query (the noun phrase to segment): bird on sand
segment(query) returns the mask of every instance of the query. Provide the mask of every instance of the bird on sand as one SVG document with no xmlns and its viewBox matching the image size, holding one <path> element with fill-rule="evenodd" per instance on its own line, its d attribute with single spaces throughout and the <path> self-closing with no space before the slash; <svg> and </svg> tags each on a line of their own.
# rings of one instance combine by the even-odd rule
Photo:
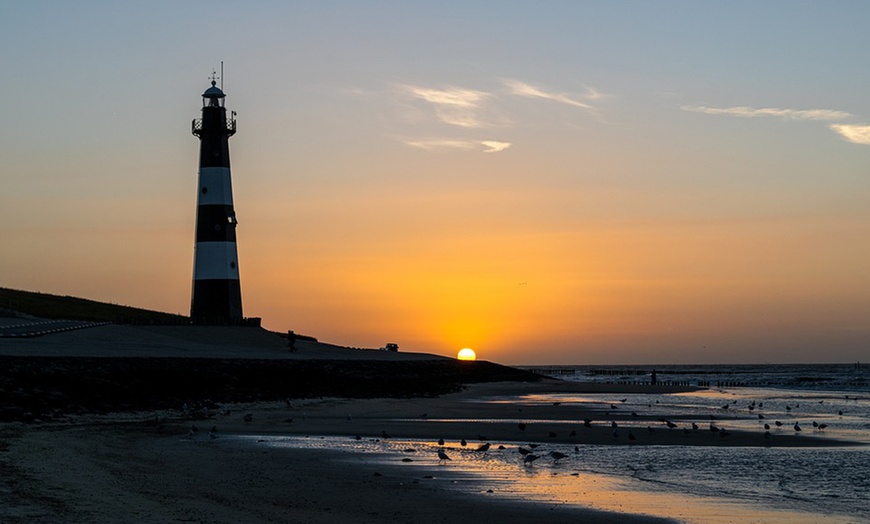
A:
<svg viewBox="0 0 870 524">
<path fill-rule="evenodd" d="M 479 446 L 476 450 L 477 451 L 482 452 L 486 452 L 490 448 L 491 444 L 488 442 Z"/>
<path fill-rule="evenodd" d="M 439 458 L 439 461 L 449 460 L 453 460 L 443 451 L 445 450 L 438 450 L 437 454 Z"/>
<path fill-rule="evenodd" d="M 563 453 L 556 451 L 550 451 L 549 456 L 553 457 L 555 464 L 559 460 L 567 457 L 567 455 Z"/>
<path fill-rule="evenodd" d="M 539 458 L 540 458 L 538 455 L 530 453 L 524 457 L 523 461 L 525 465 L 529 465 Z"/>
<path fill-rule="evenodd" d="M 778 427 L 780 427 L 784 424 L 780 421 L 775 421 L 774 424 Z"/>
<path fill-rule="evenodd" d="M 439 438 L 438 443 L 439 446 L 444 446 L 445 444 L 445 442 L 443 438 Z"/>
<path fill-rule="evenodd" d="M 531 450 L 524 448 L 520 446 L 519 448 L 518 446 L 518 451 L 521 455 L 525 456 L 531 453 Z"/>
<path fill-rule="evenodd" d="M 799 432 L 802 431 L 801 427 L 800 427 L 798 422 L 796 422 L 793 427 L 795 432 Z"/>
<path fill-rule="evenodd" d="M 636 439 L 635 435 L 630 431 L 629 430 L 628 436 L 628 440 L 631 441 L 635 441 Z"/>
<path fill-rule="evenodd" d="M 464 447 L 467 446 L 467 442 L 464 438 L 460 440 L 460 445 Z"/>
<path fill-rule="evenodd" d="M 524 432 L 527 426 L 526 423 L 521 422 L 517 424 L 519 430 Z"/>
<path fill-rule="evenodd" d="M 766 423 L 764 425 L 764 429 L 767 431 L 771 430 L 770 429 L 770 425 Z"/>
<path fill-rule="evenodd" d="M 587 418 L 583 421 L 585 427 L 591 427 L 592 420 Z"/>
</svg>

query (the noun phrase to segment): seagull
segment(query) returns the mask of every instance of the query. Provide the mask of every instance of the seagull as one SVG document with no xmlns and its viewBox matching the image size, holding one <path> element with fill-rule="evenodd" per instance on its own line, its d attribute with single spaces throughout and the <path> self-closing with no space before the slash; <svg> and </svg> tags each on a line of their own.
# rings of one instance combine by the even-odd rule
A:
<svg viewBox="0 0 870 524">
<path fill-rule="evenodd" d="M 438 453 L 439 461 L 449 460 L 453 460 L 442 450 L 438 450 L 437 455 Z"/>
<path fill-rule="evenodd" d="M 587 427 L 591 427 L 592 420 L 587 418 L 585 419 L 584 420 L 584 426 Z"/>
<path fill-rule="evenodd" d="M 815 421 L 812 421 L 812 425 L 814 428 L 818 428 L 819 424 Z"/>
<path fill-rule="evenodd" d="M 537 455 L 533 454 L 530 453 L 524 457 L 523 461 L 525 465 L 529 465 L 539 458 L 541 458 Z"/>
<path fill-rule="evenodd" d="M 611 426 L 614 430 L 615 429 L 619 426 L 618 425 L 615 421 L 611 421 Z"/>
<path fill-rule="evenodd" d="M 444 446 L 445 444 L 445 442 L 443 438 L 439 438 L 438 443 L 439 446 Z"/>
<path fill-rule="evenodd" d="M 775 421 L 774 424 L 778 427 L 780 427 L 784 424 L 780 421 Z"/>
<path fill-rule="evenodd" d="M 519 448 L 518 446 L 518 451 L 521 455 L 525 456 L 531 453 L 531 450 L 524 448 L 520 446 Z"/>
<path fill-rule="evenodd" d="M 794 425 L 794 430 L 797 432 L 802 431 L 801 427 L 799 425 L 797 421 Z"/>
<path fill-rule="evenodd" d="M 479 446 L 479 447 L 475 450 L 481 452 L 485 452 L 490 448 L 491 444 L 487 442 Z"/>
<path fill-rule="evenodd" d="M 818 429 L 819 431 L 823 430 L 828 427 L 828 425 L 824 423 L 820 424 L 819 423 Z"/>
<path fill-rule="evenodd" d="M 668 420 L 666 420 L 666 424 L 669 429 L 673 429 L 677 427 L 678 426 L 674 423 Z"/>
<path fill-rule="evenodd" d="M 464 447 L 467 446 L 467 442 L 464 438 L 460 440 L 460 445 Z"/>
<path fill-rule="evenodd" d="M 770 425 L 766 423 L 764 425 L 764 429 L 768 431 L 770 430 Z"/>
<path fill-rule="evenodd" d="M 699 428 L 699 427 L 696 423 L 692 422 L 692 430 L 698 430 Z"/>
<path fill-rule="evenodd" d="M 575 453 L 579 453 L 580 451 L 579 446 L 575 445 L 574 447 L 574 451 Z"/>
<path fill-rule="evenodd" d="M 554 463 L 563 458 L 567 457 L 567 455 L 557 451 L 551 451 L 548 455 L 554 458 Z"/>
</svg>

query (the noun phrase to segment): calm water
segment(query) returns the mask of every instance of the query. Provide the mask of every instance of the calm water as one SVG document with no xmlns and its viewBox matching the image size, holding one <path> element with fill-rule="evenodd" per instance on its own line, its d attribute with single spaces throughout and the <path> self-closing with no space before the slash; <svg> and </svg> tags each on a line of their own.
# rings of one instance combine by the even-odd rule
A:
<svg viewBox="0 0 870 524">
<path fill-rule="evenodd" d="M 541 395 L 484 399 L 483 402 L 576 403 L 604 411 L 614 404 L 627 411 L 651 410 L 684 426 L 693 422 L 706 426 L 714 414 L 718 423 L 729 428 L 764 432 L 763 423 L 771 424 L 771 433 L 793 434 L 797 422 L 805 434 L 855 441 L 860 444 L 831 448 L 801 448 L 658 446 L 579 446 L 545 444 L 535 451 L 540 455 L 557 450 L 568 456 L 556 463 L 549 457 L 540 458 L 532 467 L 524 466 L 516 447 L 528 443 L 502 442 L 483 455 L 447 442 L 446 451 L 454 460 L 440 464 L 436 455 L 439 445 L 428 441 L 356 441 L 345 438 L 272 438 L 262 445 L 345 449 L 351 457 L 366 456 L 401 467 L 420 468 L 420 482 L 441 482 L 452 489 L 489 496 L 502 496 L 670 517 L 689 523 L 753 522 L 870 522 L 870 392 L 867 369 L 850 366 L 713 366 L 678 369 L 689 373 L 668 373 L 675 366 L 656 366 L 659 381 L 694 381 L 755 384 L 751 387 L 715 387 L 695 393 L 662 395 L 632 394 Z M 581 370 L 563 379 L 583 381 L 644 381 L 644 377 L 630 374 L 586 375 Z M 638 430 L 645 431 L 646 423 L 638 423 Z M 812 425 L 828 425 L 823 431 Z"/>
</svg>

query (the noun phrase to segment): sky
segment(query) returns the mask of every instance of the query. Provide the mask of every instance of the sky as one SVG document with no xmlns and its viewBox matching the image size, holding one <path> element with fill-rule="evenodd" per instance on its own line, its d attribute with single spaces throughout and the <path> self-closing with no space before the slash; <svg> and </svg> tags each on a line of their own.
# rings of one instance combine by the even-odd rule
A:
<svg viewBox="0 0 870 524">
<path fill-rule="evenodd" d="M 362 348 L 398 343 L 401 350 L 451 355 L 469 346 L 483 359 L 512 364 L 849 362 L 870 360 L 870 37 L 867 2 L 516 1 L 116 2 L 0 2 L 0 286 L 189 314 L 199 145 L 189 123 L 200 115 L 202 93 L 223 60 L 226 107 L 237 112 L 238 131 L 230 142 L 244 315 L 261 317 L 265 328 L 311 335 L 326 342 Z"/>
</svg>

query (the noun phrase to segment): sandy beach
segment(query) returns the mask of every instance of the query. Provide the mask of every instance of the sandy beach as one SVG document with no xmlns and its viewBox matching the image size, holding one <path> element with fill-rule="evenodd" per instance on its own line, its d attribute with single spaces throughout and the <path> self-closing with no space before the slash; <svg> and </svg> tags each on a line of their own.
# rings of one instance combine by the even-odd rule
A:
<svg viewBox="0 0 870 524">
<path fill-rule="evenodd" d="M 432 522 L 475 523 L 485 521 L 538 522 L 543 514 L 551 522 L 654 522 L 651 516 L 630 517 L 631 504 L 626 504 L 626 513 L 611 514 L 557 503 L 525 502 L 493 493 L 457 491 L 440 479 L 454 464 L 439 464 L 433 452 L 407 460 L 377 461 L 372 455 L 342 451 L 269 446 L 270 441 L 289 436 L 316 438 L 321 435 L 376 443 L 388 434 L 389 440 L 434 442 L 443 437 L 449 453 L 458 453 L 460 438 L 477 448 L 484 440 L 514 453 L 518 442 L 637 445 L 690 444 L 708 446 L 762 445 L 760 435 L 737 433 L 726 439 L 705 431 L 688 438 L 680 432 L 663 430 L 639 436 L 637 443 L 626 441 L 615 444 L 602 413 L 581 412 L 566 405 L 527 406 L 510 403 L 482 403 L 477 400 L 508 395 L 574 391 L 619 393 L 633 388 L 545 381 L 541 383 L 505 383 L 470 385 L 465 391 L 434 398 L 390 399 L 311 399 L 222 406 L 220 412 L 167 411 L 70 417 L 64 421 L 39 424 L 5 423 L 0 434 L 0 469 L 3 477 L 0 518 L 4 522 L 300 522 L 321 523 Z M 772 444 L 778 446 L 832 445 L 836 443 L 813 437 L 782 436 Z M 522 431 L 513 419 L 562 420 L 565 422 L 528 422 Z M 590 429 L 571 421 L 587 417 L 598 419 Z M 208 435 L 214 425 L 215 439 Z"/>
<path fill-rule="evenodd" d="M 661 494 L 654 502 L 607 488 L 604 478 L 577 467 L 559 467 L 547 451 L 595 446 L 655 449 L 685 446 L 698 448 L 823 448 L 849 444 L 822 436 L 783 432 L 767 439 L 758 431 L 730 431 L 727 436 L 707 430 L 668 429 L 653 403 L 640 414 L 624 409 L 545 401 L 563 395 L 665 395 L 698 388 L 669 386 L 591 384 L 543 379 L 482 362 L 460 369 L 452 359 L 415 354 L 355 350 L 310 342 L 291 354 L 272 333 L 107 326 L 4 344 L 0 355 L 5 365 L 0 387 L 7 402 L 17 400 L 38 411 L 21 417 L 22 409 L 4 406 L 7 416 L 0 429 L 0 522 L 291 522 L 328 523 L 443 522 L 447 523 L 518 522 L 656 522 L 672 515 L 667 504 L 681 504 L 679 515 L 692 515 L 691 499 L 672 500 Z M 561 496 L 555 491 L 527 497 L 497 475 L 533 479 L 540 486 L 547 486 L 547 478 L 572 478 L 586 501 L 609 498 L 606 512 Z M 307 385 L 308 392 L 346 391 L 354 374 L 359 375 L 348 395 L 302 394 L 276 383 L 266 370 Z M 201 388 L 216 376 L 230 384 L 209 391 L 209 401 L 193 401 L 190 385 Z M 525 466 L 518 448 L 537 445 L 541 459 Z M 159 390 L 140 399 L 136 409 L 118 409 L 132 404 L 123 395 L 140 396 L 150 388 Z M 494 458 L 510 471 L 489 470 Z M 453 457 L 449 462 L 437 459 L 439 448 Z M 408 384 L 418 384 L 418 394 L 409 394 Z M 244 375 L 233 376 L 226 368 L 244 370 Z M 131 360 L 142 373 L 130 374 Z M 305 383 L 302 377 L 326 372 Z M 686 428 L 679 416 L 668 418 Z M 473 451 L 489 442 L 487 452 Z M 118 353 L 131 355 L 130 360 L 116 358 Z M 190 374 L 177 374 L 191 365 Z"/>
</svg>

